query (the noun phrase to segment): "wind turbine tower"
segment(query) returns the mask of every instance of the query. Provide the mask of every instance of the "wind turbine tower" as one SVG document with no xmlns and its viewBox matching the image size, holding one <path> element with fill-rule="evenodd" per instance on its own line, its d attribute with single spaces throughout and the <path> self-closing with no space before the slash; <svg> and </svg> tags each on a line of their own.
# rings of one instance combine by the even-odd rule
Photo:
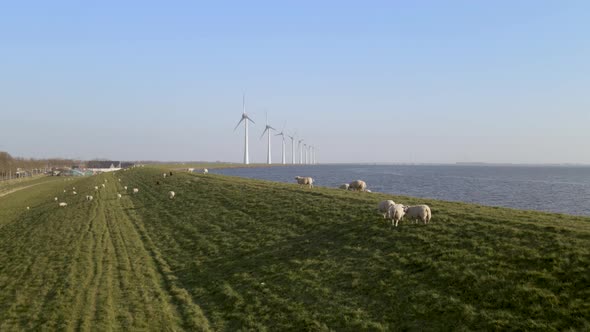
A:
<svg viewBox="0 0 590 332">
<path fill-rule="evenodd" d="M 314 160 L 315 164 L 318 164 L 317 159 L 317 148 L 314 148 Z"/>
<path fill-rule="evenodd" d="M 244 164 L 249 164 L 249 160 L 248 139 L 248 123 L 249 121 L 255 124 L 255 122 L 246 114 L 245 99 L 245 93 L 243 96 L 243 112 L 242 117 L 234 129 L 234 132 L 242 122 L 243 120 L 244 124 L 244 135 L 245 133 L 244 140 Z"/>
<path fill-rule="evenodd" d="M 267 160 L 267 164 L 272 164 L 271 157 L 271 130 L 275 130 L 276 132 L 276 129 L 269 125 L 268 122 L 268 116 L 266 116 L 266 125 L 265 129 L 262 134 L 260 138 L 262 138 L 266 132 L 267 134 L 268 132 L 268 141 Z"/>
<path fill-rule="evenodd" d="M 308 165 L 308 149 L 307 144 L 304 143 L 304 164 Z"/>
<path fill-rule="evenodd" d="M 286 135 L 291 139 L 292 143 L 292 164 L 295 164 L 295 160 L 294 143 L 294 138 L 295 138 L 293 134 L 293 136 L 289 135 Z"/>
<path fill-rule="evenodd" d="M 305 140 L 301 139 L 298 142 L 299 146 L 300 156 L 299 160 L 299 164 L 303 164 L 303 154 L 302 145 L 301 143 Z"/>
<path fill-rule="evenodd" d="M 282 163 L 283 165 L 286 164 L 285 151 L 285 136 L 284 131 L 283 129 L 280 133 L 275 135 L 276 136 L 282 136 Z"/>
</svg>

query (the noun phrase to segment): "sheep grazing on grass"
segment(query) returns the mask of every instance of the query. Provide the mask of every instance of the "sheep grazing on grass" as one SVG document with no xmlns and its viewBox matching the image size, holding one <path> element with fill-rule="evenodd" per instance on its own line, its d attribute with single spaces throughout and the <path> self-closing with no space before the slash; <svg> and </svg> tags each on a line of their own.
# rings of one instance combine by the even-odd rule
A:
<svg viewBox="0 0 590 332">
<path fill-rule="evenodd" d="M 76 190 L 76 188 L 74 187 L 72 187 L 72 190 Z"/>
<path fill-rule="evenodd" d="M 169 197 L 170 199 L 174 199 L 175 197 L 175 193 L 174 191 L 170 191 L 169 193 Z"/>
<path fill-rule="evenodd" d="M 93 200 L 93 196 L 89 195 L 86 195 L 86 200 L 88 201 L 92 201 Z"/>
<path fill-rule="evenodd" d="M 361 180 L 355 180 L 349 184 L 349 190 L 360 191 L 366 191 L 367 186 L 365 182 Z"/>
<path fill-rule="evenodd" d="M 25 208 L 28 210 L 30 210 L 30 207 L 28 206 Z"/>
<path fill-rule="evenodd" d="M 54 197 L 54 201 L 58 201 L 58 197 Z"/>
<path fill-rule="evenodd" d="M 104 184 L 101 185 L 103 186 L 101 187 L 106 188 L 106 185 Z"/>
<path fill-rule="evenodd" d="M 203 169 L 203 174 L 208 174 L 208 169 L 204 168 L 206 169 Z"/>
<path fill-rule="evenodd" d="M 121 182 L 121 179 L 119 177 L 118 182 Z"/>
<path fill-rule="evenodd" d="M 95 186 L 94 189 L 97 190 L 100 188 L 97 186 Z"/>
<path fill-rule="evenodd" d="M 64 202 L 60 202 L 59 205 L 59 207 L 66 207 L 67 205 L 68 204 Z"/>
<path fill-rule="evenodd" d="M 74 194 L 72 195 L 77 195 L 77 192 L 75 191 L 71 192 Z"/>
<path fill-rule="evenodd" d="M 429 223 L 429 222 L 431 218 L 431 210 L 429 206 L 427 205 L 418 205 L 414 206 L 407 206 L 404 208 L 405 212 L 405 215 L 410 219 L 415 221 L 416 220 L 420 220 L 425 224 Z"/>
<path fill-rule="evenodd" d="M 122 195 L 118 193 L 117 196 L 120 200 L 122 197 Z"/>
<path fill-rule="evenodd" d="M 340 185 L 339 188 L 340 189 L 348 190 L 350 185 L 347 183 Z"/>
<path fill-rule="evenodd" d="M 134 194 L 136 194 L 140 191 L 139 190 L 138 188 L 134 188 L 133 191 Z"/>
<path fill-rule="evenodd" d="M 167 177 L 167 173 L 163 173 L 163 178 L 166 178 Z"/>
<path fill-rule="evenodd" d="M 296 176 L 295 179 L 299 185 L 308 185 L 310 189 L 311 188 L 313 187 L 313 178 L 309 177 L 306 177 Z"/>
<path fill-rule="evenodd" d="M 390 206 L 396 205 L 394 204 L 396 203 L 392 200 L 386 200 L 382 201 L 378 204 L 377 209 L 383 216 L 384 220 L 386 217 Z"/>
<path fill-rule="evenodd" d="M 195 169 L 193 168 L 188 168 L 188 170 L 187 171 L 191 173 L 194 172 Z"/>
<path fill-rule="evenodd" d="M 68 191 L 64 189 L 64 191 L 62 192 L 66 193 Z"/>
<path fill-rule="evenodd" d="M 124 187 L 125 192 L 128 188 L 127 186 L 124 186 Z"/>
<path fill-rule="evenodd" d="M 404 217 L 405 213 L 405 207 L 401 204 L 399 204 L 389 205 L 388 210 L 386 215 L 387 219 L 391 220 L 391 225 L 397 227 L 400 220 Z"/>
</svg>

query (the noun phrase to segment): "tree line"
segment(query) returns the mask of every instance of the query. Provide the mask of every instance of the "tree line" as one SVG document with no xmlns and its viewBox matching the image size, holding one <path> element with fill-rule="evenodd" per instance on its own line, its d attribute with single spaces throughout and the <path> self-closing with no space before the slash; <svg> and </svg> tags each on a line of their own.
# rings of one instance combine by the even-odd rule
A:
<svg viewBox="0 0 590 332">
<path fill-rule="evenodd" d="M 49 170 L 54 167 L 64 167 L 73 165 L 74 161 L 70 159 L 50 158 L 52 159 L 40 159 L 13 157 L 7 152 L 0 151 L 0 179 L 4 180 L 8 179 L 15 178 L 17 173 L 18 169 L 25 170 L 28 174 L 26 175 L 37 174 L 47 170 Z"/>
</svg>

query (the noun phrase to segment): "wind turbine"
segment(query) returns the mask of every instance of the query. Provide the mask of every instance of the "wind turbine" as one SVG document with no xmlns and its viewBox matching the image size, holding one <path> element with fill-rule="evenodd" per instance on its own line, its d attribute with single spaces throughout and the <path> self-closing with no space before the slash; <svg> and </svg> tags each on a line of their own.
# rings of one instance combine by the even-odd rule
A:
<svg viewBox="0 0 590 332">
<path fill-rule="evenodd" d="M 292 164 L 295 164 L 295 156 L 294 145 L 295 133 L 294 135 L 290 136 L 292 135 L 286 135 L 291 139 L 292 147 Z"/>
<path fill-rule="evenodd" d="M 317 158 L 316 154 L 318 149 L 316 148 L 318 147 L 314 147 L 314 158 L 313 156 L 314 160 L 314 163 L 317 164 Z"/>
<path fill-rule="evenodd" d="M 245 99 L 245 94 L 243 94 L 243 112 L 242 117 L 234 129 L 234 132 L 242 122 L 243 120 L 244 122 L 245 133 L 244 144 L 245 144 L 244 149 L 244 164 L 249 164 L 248 140 L 248 121 L 252 122 L 254 124 L 256 123 L 246 114 Z"/>
<path fill-rule="evenodd" d="M 299 164 L 302 164 L 303 162 L 303 152 L 301 143 L 305 140 L 301 139 L 298 142 L 299 149 L 300 153 Z"/>
<path fill-rule="evenodd" d="M 283 125 L 283 130 L 280 130 L 282 131 L 274 136 L 282 136 L 282 163 L 283 165 L 286 164 L 285 155 L 285 140 L 284 127 Z"/>
<path fill-rule="evenodd" d="M 312 164 L 316 163 L 314 161 L 314 146 L 310 146 L 310 164 L 314 165 Z"/>
<path fill-rule="evenodd" d="M 305 159 L 304 160 L 304 164 L 308 164 L 308 149 L 307 144 L 304 143 L 304 155 Z"/>
<path fill-rule="evenodd" d="M 266 113 L 266 125 L 265 129 L 262 134 L 260 138 L 262 138 L 267 131 L 268 133 L 268 147 L 267 160 L 267 164 L 272 164 L 271 159 L 271 130 L 275 130 L 276 132 L 276 129 L 269 125 L 268 122 L 268 117 Z"/>
</svg>

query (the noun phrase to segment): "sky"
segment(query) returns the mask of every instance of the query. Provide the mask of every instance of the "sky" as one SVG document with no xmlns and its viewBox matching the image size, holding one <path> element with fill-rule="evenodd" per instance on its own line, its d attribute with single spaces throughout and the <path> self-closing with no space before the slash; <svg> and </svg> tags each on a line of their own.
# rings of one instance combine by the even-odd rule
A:
<svg viewBox="0 0 590 332">
<path fill-rule="evenodd" d="M 197 160 L 241 162 L 243 158 L 243 126 L 233 131 L 242 113 L 242 94 L 246 93 L 246 109 L 256 124 L 250 127 L 250 162 L 266 162 L 267 138 L 260 139 L 268 113 L 269 123 L 316 146 L 319 163 L 382 162 L 446 163 L 463 162 L 523 163 L 590 163 L 590 1 L 171 1 L 22 1 L 0 3 L 0 149 L 19 157 L 185 161 Z M 272 137 L 272 161 L 281 161 L 281 137 Z"/>
</svg>

